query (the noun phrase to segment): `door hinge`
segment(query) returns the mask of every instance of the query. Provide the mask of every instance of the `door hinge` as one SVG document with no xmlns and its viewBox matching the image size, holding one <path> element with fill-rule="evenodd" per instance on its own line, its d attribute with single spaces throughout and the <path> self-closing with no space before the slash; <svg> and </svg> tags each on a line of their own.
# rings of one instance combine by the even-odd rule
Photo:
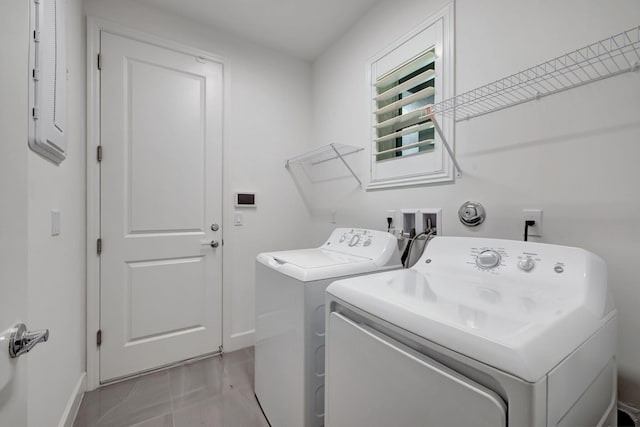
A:
<svg viewBox="0 0 640 427">
<path fill-rule="evenodd" d="M 102 251 L 102 240 L 103 239 L 99 238 L 97 240 L 97 253 L 100 255 Z"/>
<path fill-rule="evenodd" d="M 103 155 L 103 150 L 101 145 L 98 145 L 97 148 L 97 161 L 100 162 L 102 161 Z"/>
<path fill-rule="evenodd" d="M 101 53 L 98 53 L 97 58 L 97 66 L 98 70 L 101 70 L 102 68 L 102 58 Z"/>
<path fill-rule="evenodd" d="M 96 337 L 96 343 L 98 347 L 101 346 L 102 342 L 102 331 L 100 328 L 97 332 Z"/>
</svg>

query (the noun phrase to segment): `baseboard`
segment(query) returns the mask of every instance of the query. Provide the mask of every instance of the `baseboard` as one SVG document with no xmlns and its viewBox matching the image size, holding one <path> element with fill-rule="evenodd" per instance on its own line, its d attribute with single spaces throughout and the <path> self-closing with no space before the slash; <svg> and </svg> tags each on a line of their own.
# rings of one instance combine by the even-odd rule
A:
<svg viewBox="0 0 640 427">
<path fill-rule="evenodd" d="M 228 338 L 224 344 L 224 352 L 230 352 L 255 345 L 255 330 L 249 330 L 237 334 L 233 334 Z"/>
<path fill-rule="evenodd" d="M 60 420 L 58 427 L 72 427 L 86 389 L 86 383 L 87 381 L 86 372 L 83 372 L 80 377 L 71 395 Z"/>
</svg>

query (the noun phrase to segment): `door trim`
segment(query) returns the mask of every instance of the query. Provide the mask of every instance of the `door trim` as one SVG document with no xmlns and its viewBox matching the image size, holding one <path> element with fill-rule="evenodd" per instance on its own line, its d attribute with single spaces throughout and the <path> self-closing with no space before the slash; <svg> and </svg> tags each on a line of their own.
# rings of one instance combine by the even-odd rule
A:
<svg viewBox="0 0 640 427">
<path fill-rule="evenodd" d="M 103 31 L 178 52 L 199 57 L 223 65 L 223 107 L 222 166 L 224 168 L 224 148 L 227 137 L 228 124 L 227 120 L 229 84 L 228 71 L 228 60 L 219 55 L 127 28 L 111 21 L 87 16 L 87 67 L 86 71 L 87 131 L 86 169 L 87 193 L 87 207 L 86 265 L 87 271 L 86 308 L 86 358 L 87 392 L 100 386 L 99 374 L 100 354 L 96 342 L 96 333 L 100 328 L 100 260 L 96 248 L 96 243 L 100 233 L 100 170 L 96 155 L 100 140 L 100 74 L 96 64 L 100 47 L 100 33 Z M 228 294 L 224 277 L 224 268 L 222 267 L 222 344 L 226 346 L 225 326 L 225 298 Z M 222 208 L 224 213 L 225 199 L 224 170 L 221 185 Z M 220 237 L 224 237 L 224 224 L 221 216 L 222 233 Z"/>
</svg>

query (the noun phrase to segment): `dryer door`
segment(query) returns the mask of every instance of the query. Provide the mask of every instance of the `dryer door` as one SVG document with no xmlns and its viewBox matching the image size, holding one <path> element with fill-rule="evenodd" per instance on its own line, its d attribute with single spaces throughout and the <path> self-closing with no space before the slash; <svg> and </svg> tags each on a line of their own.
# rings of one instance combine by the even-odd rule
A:
<svg viewBox="0 0 640 427">
<path fill-rule="evenodd" d="M 431 359 L 364 325 L 360 325 L 333 311 L 329 318 L 327 336 L 327 365 L 325 418 L 327 427 L 367 426 L 372 427 L 414 427 L 418 426 L 457 427 L 461 426 L 490 427 L 506 426 L 506 406 L 499 396 L 493 392 Z"/>
</svg>

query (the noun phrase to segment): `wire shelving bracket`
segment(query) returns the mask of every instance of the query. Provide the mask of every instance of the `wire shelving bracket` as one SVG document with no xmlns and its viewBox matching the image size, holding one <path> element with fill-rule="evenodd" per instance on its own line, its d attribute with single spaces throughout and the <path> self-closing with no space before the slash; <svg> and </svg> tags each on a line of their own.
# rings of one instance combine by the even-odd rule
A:
<svg viewBox="0 0 640 427">
<path fill-rule="evenodd" d="M 506 77 L 424 108 L 427 116 L 431 117 L 436 126 L 435 115 L 453 118 L 455 122 L 470 119 L 534 100 L 563 91 L 631 71 L 640 71 L 640 25 L 628 30 Z M 440 136 L 459 173 L 460 169 L 443 135 Z"/>
<path fill-rule="evenodd" d="M 358 152 L 363 150 L 365 148 L 343 144 L 337 144 L 331 143 L 295 157 L 286 160 L 285 167 L 289 168 L 291 164 L 306 164 L 315 165 L 337 159 L 341 160 L 341 161 L 351 174 L 358 182 L 360 187 L 362 187 L 362 183 L 350 166 L 344 157 Z"/>
</svg>

